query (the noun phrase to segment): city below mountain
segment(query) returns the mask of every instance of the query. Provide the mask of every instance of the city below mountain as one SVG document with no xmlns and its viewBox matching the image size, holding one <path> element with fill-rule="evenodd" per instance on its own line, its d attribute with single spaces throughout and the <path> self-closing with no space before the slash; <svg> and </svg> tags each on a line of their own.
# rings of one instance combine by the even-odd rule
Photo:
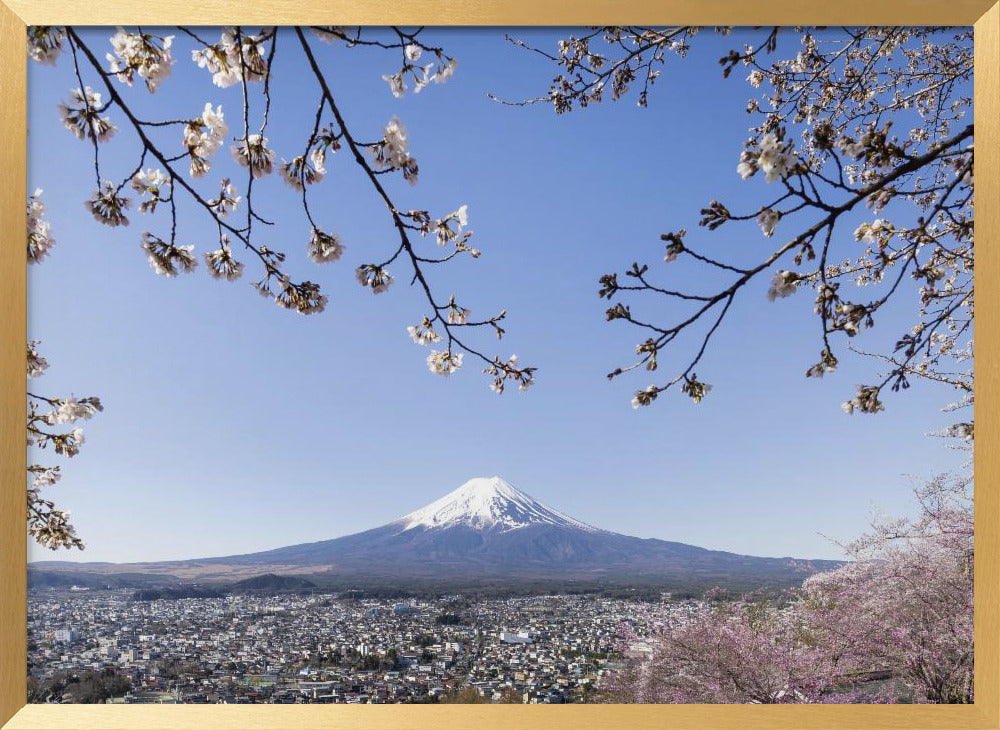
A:
<svg viewBox="0 0 1000 730">
<path fill-rule="evenodd" d="M 538 587 L 593 586 L 731 587 L 786 586 L 801 582 L 807 575 L 839 565 L 835 561 L 753 557 L 654 539 L 642 539 L 603 530 L 576 520 L 542 504 L 499 477 L 472 479 L 437 501 L 380 527 L 338 538 L 243 555 L 193 560 L 129 564 L 44 561 L 29 564 L 29 586 L 100 586 L 145 587 L 182 584 L 257 585 L 246 580 L 258 576 L 298 576 L 306 580 L 295 586 L 312 585 L 339 589 L 429 585 L 460 588 L 530 585 Z"/>
</svg>

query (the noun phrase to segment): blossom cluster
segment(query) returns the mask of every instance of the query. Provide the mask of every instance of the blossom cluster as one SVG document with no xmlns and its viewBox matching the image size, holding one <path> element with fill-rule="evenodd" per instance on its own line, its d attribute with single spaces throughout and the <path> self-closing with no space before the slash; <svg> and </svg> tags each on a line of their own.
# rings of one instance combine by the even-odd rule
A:
<svg viewBox="0 0 1000 730">
<path fill-rule="evenodd" d="M 308 256 L 314 263 L 326 263 L 339 260 L 344 253 L 345 247 L 338 236 L 333 233 L 327 233 L 314 227 L 308 244 Z"/>
<path fill-rule="evenodd" d="M 182 272 L 188 273 L 194 270 L 198 262 L 192 253 L 194 245 L 179 246 L 166 241 L 146 231 L 142 236 L 141 247 L 146 253 L 151 268 L 158 274 L 170 278 Z"/>
<path fill-rule="evenodd" d="M 307 156 L 303 155 L 296 156 L 289 162 L 283 160 L 279 169 L 282 179 L 293 189 L 301 191 L 307 186 L 320 182 L 326 174 L 325 159 L 325 149 L 321 147 L 314 147 Z"/>
<path fill-rule="evenodd" d="M 51 399 L 50 404 L 54 406 L 53 410 L 42 416 L 46 423 L 53 425 L 71 423 L 78 420 L 88 420 L 98 412 L 103 411 L 103 407 L 99 399 L 95 397 L 78 399 L 71 397 L 64 399 Z"/>
<path fill-rule="evenodd" d="M 43 218 L 45 210 L 41 197 L 42 189 L 36 189 L 27 202 L 27 259 L 29 263 L 38 263 L 48 255 L 55 241 L 51 234 L 51 227 L 49 222 Z"/>
<path fill-rule="evenodd" d="M 404 64 L 398 72 L 381 76 L 382 80 L 388 83 L 390 91 L 395 98 L 403 97 L 408 87 L 406 83 L 407 78 L 411 78 L 414 83 L 414 93 L 418 93 L 430 83 L 444 83 L 454 75 L 458 63 L 455 59 L 443 55 L 440 51 L 436 51 L 437 61 L 421 66 L 416 66 L 417 62 L 422 57 L 424 48 L 419 43 L 410 43 L 404 46 Z"/>
<path fill-rule="evenodd" d="M 221 105 L 217 106 L 214 111 L 210 102 L 205 105 L 201 116 L 186 122 L 183 133 L 183 142 L 187 149 L 190 160 L 190 175 L 196 178 L 203 177 L 209 170 L 211 166 L 209 160 L 223 143 L 228 130 Z"/>
<path fill-rule="evenodd" d="M 207 202 L 209 208 L 220 218 L 224 218 L 236 210 L 242 198 L 238 193 L 230 178 L 222 178 L 220 185 L 220 191 L 218 196 L 210 199 Z"/>
<path fill-rule="evenodd" d="M 410 154 L 408 150 L 409 146 L 406 129 L 397 117 L 393 117 L 385 127 L 383 131 L 383 139 L 371 147 L 376 167 L 382 170 L 402 170 L 404 178 L 412 185 L 416 185 L 418 174 L 418 166 L 416 161 Z"/>
<path fill-rule="evenodd" d="M 78 88 L 70 91 L 70 103 L 60 103 L 58 108 L 65 128 L 80 140 L 86 138 L 96 142 L 105 142 L 113 136 L 117 128 L 108 117 L 100 115 L 108 107 L 102 104 L 102 95 L 87 86 L 82 90 Z"/>
<path fill-rule="evenodd" d="M 775 274 L 767 293 L 767 297 L 769 301 L 790 296 L 796 292 L 797 284 L 802 278 L 794 272 L 786 270 L 778 270 Z"/>
<path fill-rule="evenodd" d="M 513 354 L 504 362 L 498 356 L 484 369 L 483 373 L 492 377 L 491 390 L 498 394 L 502 394 L 505 389 L 505 385 L 508 380 L 516 382 L 520 391 L 525 391 L 535 383 L 535 368 L 520 366 L 518 356 Z"/>
<path fill-rule="evenodd" d="M 884 410 L 883 404 L 879 398 L 879 388 L 871 386 L 857 385 L 857 393 L 853 399 L 842 403 L 842 408 L 844 412 L 850 415 L 856 411 L 871 414 Z"/>
<path fill-rule="evenodd" d="M 260 134 L 251 134 L 231 148 L 234 159 L 240 166 L 248 169 L 254 178 L 259 178 L 271 174 L 273 167 L 273 162 L 275 155 L 274 151 L 268 148 L 268 139 Z"/>
<path fill-rule="evenodd" d="M 394 277 L 390 274 L 388 270 L 381 266 L 369 264 L 363 264 L 356 269 L 356 278 L 360 285 L 371 290 L 375 294 L 383 293 L 394 282 Z"/>
<path fill-rule="evenodd" d="M 431 372 L 445 376 L 447 376 L 451 374 L 461 367 L 463 359 L 463 353 L 453 353 L 450 349 L 445 351 L 432 350 L 427 358 L 427 365 Z"/>
<path fill-rule="evenodd" d="M 132 189 L 141 195 L 150 196 L 140 202 L 138 210 L 142 213 L 154 213 L 158 203 L 166 200 L 163 196 L 166 190 L 171 187 L 171 182 L 168 176 L 160 169 L 149 168 L 145 170 L 141 169 L 132 177 L 131 183 Z"/>
<path fill-rule="evenodd" d="M 299 283 L 293 283 L 286 275 L 280 275 L 278 290 L 274 297 L 275 303 L 286 309 L 294 310 L 305 315 L 323 312 L 329 299 L 320 292 L 319 286 L 312 282 L 306 281 Z"/>
<path fill-rule="evenodd" d="M 27 378 L 33 378 L 41 376 L 49 366 L 48 362 L 38 351 L 37 346 L 41 342 L 38 340 L 31 340 L 27 342 L 26 359 Z"/>
<path fill-rule="evenodd" d="M 224 236 L 219 249 L 204 254 L 204 258 L 208 272 L 214 279 L 224 279 L 228 281 L 234 281 L 242 275 L 244 264 L 238 261 L 233 257 L 228 237 Z"/>
<path fill-rule="evenodd" d="M 85 206 L 98 222 L 113 227 L 129 225 L 129 220 L 125 213 L 132 201 L 119 194 L 118 188 L 110 181 L 104 181 L 97 191 L 93 194 L 92 198 L 85 202 Z"/>
<path fill-rule="evenodd" d="M 631 405 L 634 410 L 644 406 L 648 406 L 658 397 L 660 390 L 655 384 L 651 384 L 648 388 L 636 391 L 631 401 Z"/>
<path fill-rule="evenodd" d="M 274 31 L 264 28 L 258 35 L 246 34 L 234 27 L 227 27 L 222 30 L 220 40 L 213 44 L 207 44 L 202 48 L 192 51 L 192 60 L 196 62 L 200 68 L 205 68 L 213 74 L 213 83 L 222 89 L 244 81 L 253 82 L 263 80 L 269 72 L 264 54 L 264 44 L 272 35 Z"/>
<path fill-rule="evenodd" d="M 407 327 L 407 331 L 414 343 L 424 346 L 441 341 L 441 336 L 433 327 L 433 325 L 429 318 L 425 317 L 419 325 L 412 325 Z"/>
<path fill-rule="evenodd" d="M 65 32 L 63 28 L 56 26 L 27 26 L 27 52 L 29 57 L 36 62 L 48 65 L 55 65 L 57 59 L 61 52 L 65 38 Z"/>
<path fill-rule="evenodd" d="M 433 233 L 437 244 L 443 247 L 450 245 L 454 246 L 453 256 L 459 253 L 468 253 L 474 258 L 481 257 L 481 251 L 470 246 L 469 242 L 472 236 L 472 231 L 467 229 L 468 223 L 468 205 L 462 205 L 456 210 L 439 219 L 434 219 L 427 210 L 411 210 L 400 214 L 413 222 L 413 226 L 423 237 Z"/>
<path fill-rule="evenodd" d="M 116 75 L 119 81 L 131 86 L 137 73 L 144 81 L 148 90 L 153 93 L 164 79 L 169 76 L 174 60 L 170 52 L 173 36 L 159 38 L 148 34 L 131 33 L 120 27 L 110 41 L 115 54 L 106 54 L 106 58 L 110 63 L 110 72 Z"/>
<path fill-rule="evenodd" d="M 43 449 L 51 446 L 57 454 L 68 457 L 76 456 L 86 440 L 81 426 L 74 426 L 68 430 L 53 430 L 52 426 L 62 426 L 89 419 L 104 409 L 98 397 L 50 398 L 29 393 L 26 432 L 28 445 Z M 61 476 L 59 467 L 32 464 L 27 467 L 28 483 L 27 488 L 28 532 L 39 543 L 51 549 L 62 547 L 84 547 L 69 520 L 69 513 L 55 508 L 54 503 L 39 496 L 41 490 L 55 485 Z M 38 350 L 39 341 L 31 340 L 26 345 L 26 372 L 28 378 L 37 378 L 48 368 L 48 363 Z"/>
<path fill-rule="evenodd" d="M 755 146 L 751 145 L 741 153 L 740 162 L 737 168 L 737 173 L 745 180 L 752 176 L 759 170 L 763 172 L 767 183 L 779 181 L 791 173 L 797 163 L 797 159 L 794 153 L 794 146 L 789 142 L 785 142 L 780 133 L 768 132 L 762 136 Z"/>
</svg>

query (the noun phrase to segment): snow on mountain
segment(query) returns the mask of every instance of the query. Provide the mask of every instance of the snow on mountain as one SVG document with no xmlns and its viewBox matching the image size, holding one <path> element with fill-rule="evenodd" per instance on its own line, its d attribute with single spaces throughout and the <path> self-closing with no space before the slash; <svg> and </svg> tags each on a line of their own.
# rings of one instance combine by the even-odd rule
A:
<svg viewBox="0 0 1000 730">
<path fill-rule="evenodd" d="M 488 478 L 475 478 L 468 481 L 452 492 L 420 509 L 406 515 L 393 524 L 401 525 L 404 532 L 420 527 L 435 528 L 465 526 L 477 529 L 504 532 L 538 524 L 561 526 L 598 534 L 604 531 L 571 518 L 542 504 L 498 476 Z"/>
</svg>

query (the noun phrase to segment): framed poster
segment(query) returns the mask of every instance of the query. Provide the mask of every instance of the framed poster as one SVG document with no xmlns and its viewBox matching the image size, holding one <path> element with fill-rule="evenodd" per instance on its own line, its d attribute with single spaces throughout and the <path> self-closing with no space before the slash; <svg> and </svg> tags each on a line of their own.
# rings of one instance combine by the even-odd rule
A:
<svg viewBox="0 0 1000 730">
<path fill-rule="evenodd" d="M 29 278 L 19 248 L 8 247 L 8 342 L 28 341 L 28 464 L 13 437 L 5 465 L 4 657 L 0 666 L 6 727 L 554 724 L 803 727 L 997 727 L 995 489 L 979 493 L 974 517 L 980 554 L 972 561 L 971 500 L 973 112 L 980 201 L 997 199 L 1000 13 L 982 2 L 943 8 L 840 7 L 805 18 L 782 8 L 634 8 L 659 26 L 540 27 L 614 20 L 595 7 L 563 12 L 507 8 L 360 10 L 202 7 L 177 22 L 170 10 L 6 4 L 2 40 L 8 106 L 4 222 L 15 241 L 27 202 Z M 912 519 L 861 528 L 870 487 L 909 467 L 924 479 Z M 6 434 L 21 432 L 20 345 L 7 349 Z M 30 472 L 27 523 L 35 545 L 93 552 L 66 562 L 23 547 L 23 467 Z M 980 382 L 979 444 L 993 443 L 991 368 Z M 990 277 L 997 211 L 982 205 L 977 224 Z M 935 384 L 958 393 L 954 410 L 923 423 Z M 54 464 L 88 485 L 67 515 Z M 932 428 L 963 448 L 954 463 L 924 444 Z M 848 552 L 825 549 L 814 533 L 838 531 Z M 101 466 L 71 456 L 111 442 Z M 973 690 L 971 605 L 974 574 L 977 679 Z M 703 29 L 663 22 L 754 26 Z M 868 589 L 891 584 L 894 603 Z M 974 465 L 990 479 L 988 454 Z M 990 285 L 978 305 L 994 307 Z"/>
</svg>

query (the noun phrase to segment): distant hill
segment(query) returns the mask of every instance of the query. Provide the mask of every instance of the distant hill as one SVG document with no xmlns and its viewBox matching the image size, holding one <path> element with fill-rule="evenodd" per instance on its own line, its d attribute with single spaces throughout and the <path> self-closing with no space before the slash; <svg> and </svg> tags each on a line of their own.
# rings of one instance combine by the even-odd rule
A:
<svg viewBox="0 0 1000 730">
<path fill-rule="evenodd" d="M 154 575 L 141 572 L 105 572 L 100 569 L 93 569 L 91 564 L 83 564 L 84 570 L 76 570 L 71 567 L 48 570 L 39 569 L 29 564 L 27 575 L 27 584 L 29 588 L 70 588 L 74 586 L 93 589 L 116 588 L 133 588 L 153 585 L 157 586 L 179 582 L 179 579 L 171 575 Z M 60 563 L 59 565 L 71 566 L 78 565 L 73 563 Z"/>
<path fill-rule="evenodd" d="M 315 583 L 307 579 L 296 576 L 284 576 L 270 573 L 265 574 L 242 580 L 232 584 L 229 589 L 234 592 L 251 591 L 280 591 L 312 589 L 318 587 Z"/>
<path fill-rule="evenodd" d="M 192 598 L 217 598 L 225 596 L 226 592 L 220 589 L 188 585 L 174 586 L 165 587 L 145 588 L 135 591 L 131 599 L 138 601 L 169 600 L 174 600 Z"/>
</svg>

